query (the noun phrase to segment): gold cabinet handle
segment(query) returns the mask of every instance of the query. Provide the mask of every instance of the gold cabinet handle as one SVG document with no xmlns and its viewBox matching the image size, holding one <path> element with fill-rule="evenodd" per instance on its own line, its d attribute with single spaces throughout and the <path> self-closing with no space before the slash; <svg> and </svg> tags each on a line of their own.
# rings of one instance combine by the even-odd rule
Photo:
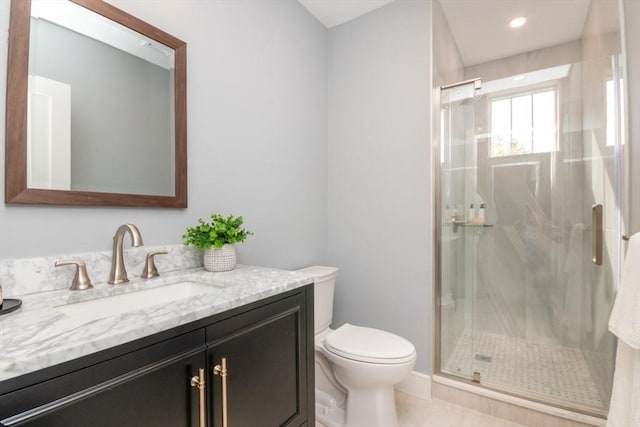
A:
<svg viewBox="0 0 640 427">
<path fill-rule="evenodd" d="M 221 364 L 214 366 L 213 371 L 214 375 L 220 375 L 222 384 L 222 427 L 228 427 L 228 423 L 227 418 L 228 414 L 227 407 L 227 359 L 223 357 L 221 360 Z"/>
<path fill-rule="evenodd" d="M 206 427 L 206 405 L 205 386 L 206 388 L 205 379 L 205 370 L 200 367 L 198 376 L 193 376 L 190 381 L 191 387 L 197 387 L 199 390 L 199 427 Z"/>
</svg>

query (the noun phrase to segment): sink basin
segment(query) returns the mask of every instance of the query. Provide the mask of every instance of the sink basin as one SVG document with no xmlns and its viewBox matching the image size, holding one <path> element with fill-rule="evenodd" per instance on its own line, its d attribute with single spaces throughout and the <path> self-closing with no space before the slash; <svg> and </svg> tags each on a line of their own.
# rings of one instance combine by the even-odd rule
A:
<svg viewBox="0 0 640 427">
<path fill-rule="evenodd" d="M 73 318 L 89 321 L 135 311 L 154 306 L 162 306 L 208 293 L 215 292 L 216 288 L 212 286 L 188 281 L 122 294 L 58 306 L 55 309 Z"/>
</svg>

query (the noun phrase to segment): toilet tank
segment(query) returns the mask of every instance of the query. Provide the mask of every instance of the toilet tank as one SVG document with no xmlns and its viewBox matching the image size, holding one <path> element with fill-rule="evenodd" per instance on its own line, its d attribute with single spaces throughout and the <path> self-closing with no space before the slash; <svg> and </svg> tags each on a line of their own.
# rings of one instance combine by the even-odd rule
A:
<svg viewBox="0 0 640 427">
<path fill-rule="evenodd" d="M 335 284 L 338 268 L 323 266 L 310 266 L 296 271 L 317 275 L 318 278 L 314 281 L 314 331 L 316 334 L 329 327 L 332 321 L 333 303 Z"/>
</svg>

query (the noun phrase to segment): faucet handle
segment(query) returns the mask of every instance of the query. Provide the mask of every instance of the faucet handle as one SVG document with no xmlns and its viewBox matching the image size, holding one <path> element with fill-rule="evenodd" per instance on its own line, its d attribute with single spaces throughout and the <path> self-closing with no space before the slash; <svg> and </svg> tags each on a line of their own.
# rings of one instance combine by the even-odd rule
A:
<svg viewBox="0 0 640 427">
<path fill-rule="evenodd" d="M 69 290 L 84 290 L 89 289 L 93 287 L 90 279 L 87 273 L 85 261 L 78 259 L 70 259 L 68 260 L 60 260 L 55 262 L 55 267 L 58 267 L 68 265 L 76 265 L 76 271 Z"/>
<path fill-rule="evenodd" d="M 168 254 L 168 251 L 152 251 L 147 254 L 145 263 L 142 274 L 141 273 L 141 278 L 148 279 L 160 276 L 155 265 L 154 258 L 157 255 Z"/>
</svg>

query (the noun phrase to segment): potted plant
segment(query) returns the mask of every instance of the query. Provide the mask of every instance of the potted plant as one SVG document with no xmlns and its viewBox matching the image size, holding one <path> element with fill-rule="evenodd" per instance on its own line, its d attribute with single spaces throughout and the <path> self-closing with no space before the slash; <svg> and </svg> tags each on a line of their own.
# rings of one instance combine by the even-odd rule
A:
<svg viewBox="0 0 640 427">
<path fill-rule="evenodd" d="M 236 264 L 236 253 L 234 244 L 245 241 L 248 236 L 253 235 L 253 233 L 243 228 L 243 217 L 230 215 L 225 218 L 222 215 L 213 213 L 210 217 L 212 221 L 206 222 L 199 218 L 197 226 L 191 227 L 187 227 L 186 232 L 182 237 L 184 244 L 193 246 L 197 249 L 204 251 L 204 266 L 205 270 L 214 272 L 227 271 L 234 269 Z"/>
</svg>

